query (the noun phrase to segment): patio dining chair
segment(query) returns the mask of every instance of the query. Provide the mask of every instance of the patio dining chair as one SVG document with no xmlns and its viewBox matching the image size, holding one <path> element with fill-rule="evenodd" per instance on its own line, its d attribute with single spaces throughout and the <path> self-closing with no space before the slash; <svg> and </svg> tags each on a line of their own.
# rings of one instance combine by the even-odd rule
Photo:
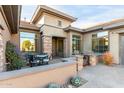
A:
<svg viewBox="0 0 124 93">
<path fill-rule="evenodd" d="M 34 61 L 40 62 L 37 64 L 40 65 L 48 64 L 49 61 L 48 56 L 46 53 L 44 53 L 40 54 L 35 55 L 34 59 L 35 57 Z"/>
<path fill-rule="evenodd" d="M 35 61 L 34 55 L 32 54 L 28 54 L 27 57 L 29 64 L 31 67 L 36 66 L 39 64 L 37 63 L 39 62 Z"/>
<path fill-rule="evenodd" d="M 49 64 L 49 60 L 50 62 L 48 55 L 47 56 L 43 58 L 43 64 Z"/>
<path fill-rule="evenodd" d="M 43 59 L 43 61 L 44 64 L 49 64 L 49 62 L 52 58 L 52 54 L 51 52 L 50 56 L 46 53 L 44 53 L 48 55 Z"/>
</svg>

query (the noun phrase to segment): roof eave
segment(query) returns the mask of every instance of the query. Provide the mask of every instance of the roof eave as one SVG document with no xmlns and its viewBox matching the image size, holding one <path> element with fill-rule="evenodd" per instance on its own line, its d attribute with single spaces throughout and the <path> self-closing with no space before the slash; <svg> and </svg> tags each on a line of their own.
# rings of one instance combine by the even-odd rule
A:
<svg viewBox="0 0 124 93">
<path fill-rule="evenodd" d="M 84 33 L 97 31 L 102 30 L 104 29 L 101 27 L 100 28 L 92 29 L 89 30 L 85 29 Z"/>
<path fill-rule="evenodd" d="M 70 27 L 69 25 L 69 27 L 62 29 L 67 32 L 71 31 L 80 32 L 82 33 L 83 31 L 84 30 L 80 29 L 74 27 Z"/>
<path fill-rule="evenodd" d="M 38 20 L 39 20 L 39 17 L 42 15 L 43 12 L 50 14 L 60 17 L 64 18 L 70 21 L 73 22 L 77 20 L 77 18 L 73 17 L 72 16 L 68 15 L 60 11 L 58 11 L 54 9 L 52 10 L 52 8 L 46 6 L 38 6 L 37 9 L 35 10 L 35 13 L 33 14 L 33 17 L 31 18 L 31 21 L 32 23 L 37 23 Z M 50 9 L 51 9 L 51 10 Z M 53 11 L 54 10 L 54 11 Z M 58 12 L 58 13 L 57 13 Z"/>
<path fill-rule="evenodd" d="M 21 6 L 19 5 L 2 5 L 2 8 L 4 12 L 5 16 L 10 27 L 11 32 L 12 34 L 16 34 L 18 32 L 19 28 L 20 21 L 21 11 Z"/>
</svg>

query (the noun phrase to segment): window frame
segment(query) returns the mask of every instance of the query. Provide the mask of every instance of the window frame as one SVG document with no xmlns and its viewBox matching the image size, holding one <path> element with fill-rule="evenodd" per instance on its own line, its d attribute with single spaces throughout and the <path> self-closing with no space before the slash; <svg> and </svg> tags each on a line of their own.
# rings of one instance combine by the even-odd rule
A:
<svg viewBox="0 0 124 93">
<path fill-rule="evenodd" d="M 79 35 L 72 35 L 72 53 L 74 56 L 75 52 L 73 51 L 79 51 L 80 54 L 81 50 L 81 36 Z M 76 48 L 75 49 L 73 48 L 74 42 L 75 39 L 75 44 Z"/>
<path fill-rule="evenodd" d="M 110 44 L 109 39 L 109 32 L 107 31 L 103 31 L 108 33 L 106 34 L 108 35 L 103 35 L 102 37 L 98 37 L 98 33 L 99 34 L 103 32 L 100 32 L 92 34 L 92 51 L 95 53 L 103 53 L 107 51 L 109 51 L 109 42 Z M 96 40 L 96 46 L 98 46 L 98 50 L 97 51 L 93 50 L 96 48 L 93 48 L 93 41 Z M 100 45 L 100 40 L 101 40 L 104 39 L 103 42 L 104 43 Z M 100 46 L 104 48 L 101 49 L 103 50 L 100 50 Z M 107 45 L 105 44 L 107 41 Z M 107 39 L 106 41 L 104 40 Z M 103 52 L 99 52 L 101 51 L 102 51 Z M 95 38 L 95 36 L 96 36 L 96 37 Z M 106 47 L 108 48 L 105 48 Z"/>
<path fill-rule="evenodd" d="M 20 43 L 19 44 L 19 48 L 21 52 L 36 52 L 37 50 L 37 43 L 36 45 L 37 41 L 37 34 L 34 32 L 22 31 L 20 31 L 19 34 L 20 35 L 19 38 Z M 21 32 L 25 33 L 29 33 L 30 35 L 30 33 L 35 35 L 34 39 L 32 38 L 34 40 L 34 44 L 35 48 L 34 51 L 24 51 L 20 48 L 22 47 L 21 44 L 21 38 L 28 38 L 30 37 L 21 37 Z M 31 39 L 27 39 L 29 40 Z"/>
<path fill-rule="evenodd" d="M 60 20 L 58 20 L 58 26 L 61 27 L 62 27 L 62 21 Z"/>
</svg>

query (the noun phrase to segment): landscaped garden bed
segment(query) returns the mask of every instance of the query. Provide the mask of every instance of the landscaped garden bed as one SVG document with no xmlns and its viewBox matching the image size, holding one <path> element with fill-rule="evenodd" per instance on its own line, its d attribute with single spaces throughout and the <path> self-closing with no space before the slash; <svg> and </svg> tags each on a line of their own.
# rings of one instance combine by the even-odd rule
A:
<svg viewBox="0 0 124 93">
<path fill-rule="evenodd" d="M 57 83 L 53 82 L 48 84 L 46 87 L 47 88 L 77 88 L 83 85 L 88 82 L 88 81 L 79 76 L 75 76 L 75 77 L 70 78 L 65 84 L 61 85 Z"/>
</svg>

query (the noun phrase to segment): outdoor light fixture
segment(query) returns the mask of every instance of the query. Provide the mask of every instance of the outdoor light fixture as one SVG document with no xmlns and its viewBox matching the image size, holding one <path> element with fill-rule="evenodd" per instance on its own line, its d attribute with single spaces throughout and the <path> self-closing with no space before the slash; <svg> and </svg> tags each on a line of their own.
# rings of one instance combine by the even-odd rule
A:
<svg viewBox="0 0 124 93">
<path fill-rule="evenodd" d="M 0 24 L 0 29 L 4 30 L 3 26 Z"/>
</svg>

